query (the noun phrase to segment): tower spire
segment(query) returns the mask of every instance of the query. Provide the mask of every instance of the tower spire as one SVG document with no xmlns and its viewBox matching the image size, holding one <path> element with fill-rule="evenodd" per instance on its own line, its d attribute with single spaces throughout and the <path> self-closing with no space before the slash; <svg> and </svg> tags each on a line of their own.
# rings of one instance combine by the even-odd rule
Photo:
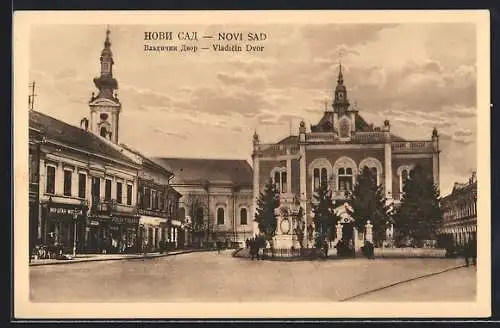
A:
<svg viewBox="0 0 500 328">
<path fill-rule="evenodd" d="M 121 104 L 117 97 L 116 92 L 118 88 L 117 80 L 113 76 L 113 67 L 114 63 L 113 56 L 111 49 L 110 32 L 109 26 L 106 26 L 106 30 L 104 43 L 104 47 L 100 54 L 100 72 L 99 76 L 93 79 L 95 85 L 98 90 L 97 97 L 93 94 L 89 104 L 91 113 L 90 118 L 90 124 L 92 132 L 110 140 L 115 143 L 118 143 L 119 127 L 119 115 L 121 111 Z M 104 100 L 106 104 L 105 108 L 101 105 Z"/>
<path fill-rule="evenodd" d="M 340 113 L 344 113 L 348 109 L 349 105 L 349 101 L 347 95 L 347 90 L 344 84 L 343 74 L 342 67 L 342 63 L 341 59 L 342 55 L 341 51 L 339 51 L 339 70 L 338 74 L 337 85 L 334 92 L 334 96 L 333 107 L 335 112 Z"/>
</svg>

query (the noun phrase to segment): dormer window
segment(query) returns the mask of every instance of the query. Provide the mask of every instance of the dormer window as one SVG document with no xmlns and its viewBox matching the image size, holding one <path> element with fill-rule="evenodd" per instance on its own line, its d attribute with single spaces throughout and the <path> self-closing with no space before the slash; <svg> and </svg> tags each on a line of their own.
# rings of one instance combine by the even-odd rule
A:
<svg viewBox="0 0 500 328">
<path fill-rule="evenodd" d="M 341 138 L 348 138 L 350 134 L 350 124 L 348 118 L 345 117 L 340 120 L 339 129 L 339 134 Z"/>
</svg>

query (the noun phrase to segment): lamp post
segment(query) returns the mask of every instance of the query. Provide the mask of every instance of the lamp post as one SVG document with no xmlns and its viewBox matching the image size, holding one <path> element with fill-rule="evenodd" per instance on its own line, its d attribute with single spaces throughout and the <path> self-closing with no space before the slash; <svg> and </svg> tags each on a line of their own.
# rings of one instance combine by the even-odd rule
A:
<svg viewBox="0 0 500 328">
<path fill-rule="evenodd" d="M 74 221 L 74 225 L 73 246 L 73 257 L 76 257 L 77 239 L 77 225 L 78 213 L 75 212 L 73 216 Z"/>
</svg>

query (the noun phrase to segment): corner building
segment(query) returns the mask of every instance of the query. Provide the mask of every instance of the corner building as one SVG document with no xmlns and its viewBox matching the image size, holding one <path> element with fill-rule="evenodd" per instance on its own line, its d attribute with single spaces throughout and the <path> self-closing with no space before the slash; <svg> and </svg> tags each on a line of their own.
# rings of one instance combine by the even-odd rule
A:
<svg viewBox="0 0 500 328">
<path fill-rule="evenodd" d="M 426 138 L 419 140 L 406 140 L 391 133 L 390 121 L 384 120 L 382 127 L 367 123 L 356 107 L 351 106 L 340 65 L 331 108 L 326 108 L 318 123 L 307 129 L 303 120 L 300 124 L 299 135 L 291 135 L 273 144 L 262 143 L 256 133 L 253 138 L 253 208 L 256 209 L 256 201 L 268 180 L 272 179 L 280 193 L 282 206 L 294 209 L 294 203 L 300 202 L 300 206 L 305 209 L 306 215 L 305 233 L 312 230 L 313 219 L 312 204 L 314 192 L 325 180 L 332 192 L 332 197 L 336 205 L 341 206 L 346 202 L 354 188 L 358 174 L 366 166 L 376 175 L 378 184 L 383 186 L 386 198 L 397 206 L 402 197 L 404 183 L 408 179 L 410 170 L 418 164 L 432 170 L 435 183 L 439 186 L 439 137 L 436 129 Z M 294 222 L 279 216 L 276 241 L 278 247 L 298 246 L 296 239 L 292 234 Z M 342 233 L 346 239 L 346 227 L 352 229 L 352 224 L 356 213 L 350 220 L 344 220 L 337 227 L 337 242 Z M 347 237 L 352 238 L 356 247 L 360 247 L 364 238 L 355 232 Z M 254 234 L 258 234 L 258 227 L 254 224 Z M 311 245 L 312 237 L 307 242 Z"/>
<path fill-rule="evenodd" d="M 451 236 L 456 246 L 466 246 L 470 241 L 477 240 L 477 179 L 475 171 L 466 183 L 462 183 L 456 182 L 451 193 L 441 199 L 441 207 L 443 211 L 443 226 L 438 233 Z"/>
</svg>

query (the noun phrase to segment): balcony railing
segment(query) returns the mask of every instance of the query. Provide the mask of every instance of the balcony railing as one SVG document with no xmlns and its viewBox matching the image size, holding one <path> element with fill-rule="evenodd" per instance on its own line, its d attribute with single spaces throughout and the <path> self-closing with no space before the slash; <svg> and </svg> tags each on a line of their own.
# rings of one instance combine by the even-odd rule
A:
<svg viewBox="0 0 500 328">
<path fill-rule="evenodd" d="M 392 146 L 392 151 L 396 153 L 411 153 L 432 152 L 433 150 L 433 145 L 432 141 L 409 141 L 407 142 L 393 142 L 391 148 Z"/>
<path fill-rule="evenodd" d="M 327 132 L 329 133 L 311 133 L 306 135 L 306 141 L 309 142 L 313 143 L 318 142 L 334 142 L 335 140 L 335 136 L 333 133 Z"/>
<path fill-rule="evenodd" d="M 106 214 L 115 213 L 120 213 L 135 214 L 137 211 L 135 206 L 132 206 L 118 203 L 115 199 L 98 198 L 94 197 L 92 201 L 91 211 L 95 213 L 102 213 Z"/>
<path fill-rule="evenodd" d="M 260 150 L 266 154 L 271 154 L 276 156 L 280 155 L 293 154 L 297 153 L 299 150 L 299 146 L 297 145 L 275 144 L 261 144 L 260 146 Z"/>
</svg>

